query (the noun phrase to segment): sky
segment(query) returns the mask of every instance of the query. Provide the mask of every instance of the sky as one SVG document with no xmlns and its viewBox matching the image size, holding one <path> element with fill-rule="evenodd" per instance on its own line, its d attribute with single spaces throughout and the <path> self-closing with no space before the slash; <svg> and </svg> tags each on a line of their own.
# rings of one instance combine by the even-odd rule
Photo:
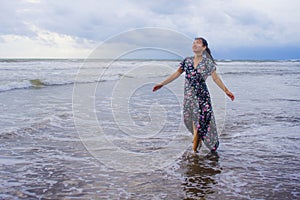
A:
<svg viewBox="0 0 300 200">
<path fill-rule="evenodd" d="M 0 58 L 87 58 L 100 47 L 97 55 L 105 57 L 128 55 L 133 58 L 141 58 L 145 55 L 159 59 L 170 58 L 175 54 L 180 54 L 192 55 L 191 46 L 193 38 L 200 36 L 206 38 L 213 55 L 217 59 L 234 59 L 267 60 L 300 59 L 300 0 L 179 0 L 154 0 L 150 1 L 128 0 L 0 0 Z"/>
</svg>

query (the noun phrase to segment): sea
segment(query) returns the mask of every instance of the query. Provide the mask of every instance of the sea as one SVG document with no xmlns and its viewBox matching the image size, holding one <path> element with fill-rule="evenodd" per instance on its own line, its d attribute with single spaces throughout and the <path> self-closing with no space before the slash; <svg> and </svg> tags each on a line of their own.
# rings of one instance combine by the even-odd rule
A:
<svg viewBox="0 0 300 200">
<path fill-rule="evenodd" d="M 222 200 L 247 199 L 268 199 L 273 200 L 300 199 L 300 60 L 251 61 L 241 60 L 217 60 L 217 71 L 224 83 L 236 97 L 233 102 L 216 86 L 209 76 L 207 82 L 211 95 L 220 138 L 220 145 L 216 153 L 211 153 L 204 145 L 196 155 L 192 150 L 192 134 L 184 127 L 182 115 L 184 75 L 157 91 L 152 93 L 153 86 L 165 79 L 178 68 L 179 60 L 132 60 L 34 59 L 0 59 L 0 199 L 167 199 L 218 199 Z"/>
</svg>

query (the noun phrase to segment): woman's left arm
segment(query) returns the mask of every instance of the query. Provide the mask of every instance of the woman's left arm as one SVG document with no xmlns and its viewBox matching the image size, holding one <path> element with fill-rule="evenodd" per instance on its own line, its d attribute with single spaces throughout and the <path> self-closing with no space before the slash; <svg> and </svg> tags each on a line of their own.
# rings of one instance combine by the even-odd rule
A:
<svg viewBox="0 0 300 200">
<path fill-rule="evenodd" d="M 221 79 L 218 75 L 216 71 L 215 70 L 212 74 L 212 77 L 214 81 L 219 87 L 220 88 L 224 91 L 229 98 L 233 101 L 235 97 L 234 96 L 228 89 L 224 84 Z"/>
</svg>

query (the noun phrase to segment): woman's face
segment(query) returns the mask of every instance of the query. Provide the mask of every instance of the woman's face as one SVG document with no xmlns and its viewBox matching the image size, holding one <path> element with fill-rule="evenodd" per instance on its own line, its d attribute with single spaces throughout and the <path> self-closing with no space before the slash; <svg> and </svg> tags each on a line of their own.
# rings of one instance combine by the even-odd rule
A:
<svg viewBox="0 0 300 200">
<path fill-rule="evenodd" d="M 197 39 L 195 40 L 194 41 L 192 47 L 193 52 L 196 53 L 204 53 L 202 52 L 206 49 L 205 45 L 204 47 L 201 39 Z"/>
</svg>

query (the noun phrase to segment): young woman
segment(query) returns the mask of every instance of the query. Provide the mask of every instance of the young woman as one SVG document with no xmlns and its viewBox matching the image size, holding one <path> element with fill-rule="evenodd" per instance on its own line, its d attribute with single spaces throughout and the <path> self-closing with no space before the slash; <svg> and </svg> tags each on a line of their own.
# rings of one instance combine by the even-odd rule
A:
<svg viewBox="0 0 300 200">
<path fill-rule="evenodd" d="M 201 148 L 202 142 L 212 151 L 216 151 L 219 145 L 218 135 L 209 92 L 205 81 L 210 74 L 214 81 L 226 94 L 233 102 L 234 96 L 223 83 L 216 71 L 216 65 L 211 54 L 207 41 L 203 38 L 195 38 L 192 47 L 195 56 L 185 58 L 180 64 L 178 69 L 164 81 L 158 84 L 153 87 L 153 92 L 176 79 L 185 71 L 184 99 L 183 112 L 185 127 L 194 135 L 193 146 L 194 151 L 196 154 L 199 144 Z M 203 57 L 204 52 L 206 56 Z"/>
</svg>

